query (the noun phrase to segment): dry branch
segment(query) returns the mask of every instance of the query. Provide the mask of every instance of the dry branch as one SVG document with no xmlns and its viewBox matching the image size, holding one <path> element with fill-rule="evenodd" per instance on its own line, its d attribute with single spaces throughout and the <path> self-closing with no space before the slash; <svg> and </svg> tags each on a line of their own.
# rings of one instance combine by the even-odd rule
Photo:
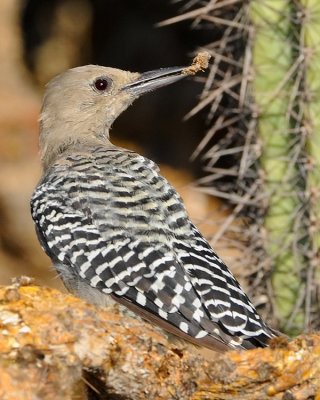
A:
<svg viewBox="0 0 320 400">
<path fill-rule="evenodd" d="M 148 399 L 248 399 L 297 399 L 320 398 L 320 336 L 315 335 L 303 336 L 290 343 L 279 339 L 272 344 L 271 348 L 221 354 L 212 353 L 210 361 L 204 359 L 186 344 L 169 342 L 150 325 L 125 316 L 117 308 L 99 309 L 70 295 L 65 295 L 52 289 L 17 284 L 0 288 L 0 375 L 0 399 L 87 399 L 86 384 L 95 392 L 95 398 Z"/>
</svg>

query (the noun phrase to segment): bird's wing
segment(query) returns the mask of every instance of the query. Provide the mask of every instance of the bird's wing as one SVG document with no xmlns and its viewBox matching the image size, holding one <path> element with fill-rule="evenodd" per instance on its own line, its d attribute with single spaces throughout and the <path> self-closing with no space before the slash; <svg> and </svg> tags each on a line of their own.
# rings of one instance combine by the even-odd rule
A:
<svg viewBox="0 0 320 400">
<path fill-rule="evenodd" d="M 189 220 L 180 198 L 168 182 L 148 165 L 141 165 L 142 156 L 134 167 L 131 159 L 129 169 L 112 161 L 107 168 L 103 162 L 83 160 L 80 156 L 78 160 L 72 159 L 73 166 L 66 171 L 64 166 L 59 166 L 46 177 L 33 196 L 32 207 L 39 238 L 49 256 L 57 263 L 69 266 L 74 279 L 81 279 L 94 288 L 113 296 L 136 311 L 141 310 L 144 316 L 162 320 L 189 336 L 210 347 L 210 338 L 233 347 L 242 345 L 241 335 L 245 340 L 243 347 L 253 346 L 245 339 L 251 337 L 262 345 L 271 334 L 257 315 L 253 307 L 232 275 Z"/>
<path fill-rule="evenodd" d="M 177 252 L 179 260 L 184 267 L 205 308 L 210 315 L 211 320 L 218 321 L 229 334 L 242 337 L 244 340 L 243 346 L 250 348 L 250 344 L 257 346 L 265 345 L 269 339 L 277 334 L 264 323 L 238 282 L 228 268 L 203 237 L 197 228 L 191 223 L 191 228 L 194 233 L 194 241 L 192 246 L 185 243 L 178 243 L 174 245 L 180 249 Z"/>
</svg>

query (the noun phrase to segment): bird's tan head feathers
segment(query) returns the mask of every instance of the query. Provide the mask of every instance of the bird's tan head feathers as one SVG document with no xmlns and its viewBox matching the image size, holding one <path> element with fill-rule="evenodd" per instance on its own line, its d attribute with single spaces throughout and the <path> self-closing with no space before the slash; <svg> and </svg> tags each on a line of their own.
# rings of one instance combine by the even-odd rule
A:
<svg viewBox="0 0 320 400">
<path fill-rule="evenodd" d="M 49 82 L 46 88 L 40 119 L 40 134 L 39 141 L 41 157 L 45 168 L 60 153 L 70 145 L 104 138 L 108 138 L 111 125 L 121 112 L 129 106 L 136 97 L 129 91 L 122 90 L 127 84 L 138 79 L 140 74 L 99 66 L 89 65 L 72 69 L 58 75 Z"/>
<path fill-rule="evenodd" d="M 204 68 L 204 62 L 195 64 L 196 57 L 191 67 L 180 67 L 164 68 L 143 73 L 134 73 L 113 68 L 91 65 L 74 68 L 60 74 L 51 80 L 47 86 L 44 98 L 40 119 L 40 136 L 39 140 L 41 157 L 44 170 L 48 168 L 57 157 L 66 150 L 75 146 L 86 147 L 99 144 L 110 145 L 109 138 L 109 129 L 115 120 L 136 98 L 145 93 L 174 82 L 186 76 Z"/>
<path fill-rule="evenodd" d="M 40 131 L 39 144 L 43 167 L 45 171 L 61 153 L 73 146 L 87 146 L 91 144 L 96 145 L 100 142 L 106 145 L 110 144 L 109 140 L 109 129 L 116 118 L 138 97 L 142 94 L 181 79 L 185 76 L 181 74 L 183 67 L 165 68 L 140 74 L 107 67 L 88 65 L 71 69 L 55 77 L 47 85 L 40 118 Z"/>
</svg>

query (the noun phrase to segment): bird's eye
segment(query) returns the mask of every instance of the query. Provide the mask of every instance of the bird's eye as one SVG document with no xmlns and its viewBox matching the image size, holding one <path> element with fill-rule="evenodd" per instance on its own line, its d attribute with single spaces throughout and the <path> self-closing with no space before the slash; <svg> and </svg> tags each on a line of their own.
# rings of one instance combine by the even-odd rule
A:
<svg viewBox="0 0 320 400">
<path fill-rule="evenodd" d="M 101 78 L 97 78 L 94 82 L 94 86 L 97 90 L 101 92 L 105 91 L 109 88 L 110 84 L 109 80 L 103 77 Z"/>
</svg>

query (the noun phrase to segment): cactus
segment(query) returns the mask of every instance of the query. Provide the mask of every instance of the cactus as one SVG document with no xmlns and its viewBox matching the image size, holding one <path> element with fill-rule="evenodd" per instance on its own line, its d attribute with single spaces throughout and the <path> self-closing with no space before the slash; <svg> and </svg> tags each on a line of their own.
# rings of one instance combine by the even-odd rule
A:
<svg viewBox="0 0 320 400">
<path fill-rule="evenodd" d="M 299 236 L 303 234 L 303 228 L 296 225 L 296 218 L 298 214 L 300 205 L 299 201 L 304 190 L 304 183 L 301 177 L 298 164 L 301 157 L 300 144 L 300 122 L 293 113 L 299 113 L 295 90 L 296 69 L 300 66 L 299 57 L 295 63 L 295 57 L 300 56 L 295 52 L 293 34 L 295 30 L 290 17 L 292 11 L 290 2 L 286 0 L 268 0 L 263 2 L 252 0 L 250 10 L 250 16 L 255 28 L 255 34 L 253 48 L 253 63 L 255 74 L 253 83 L 255 102 L 258 108 L 258 128 L 257 132 L 262 141 L 262 151 L 260 159 L 260 165 L 265 177 L 264 188 L 268 201 L 268 207 L 263 224 L 267 237 L 265 249 L 272 262 L 272 284 L 274 296 L 275 310 L 280 321 L 280 328 L 291 334 L 299 333 L 304 328 L 304 314 L 299 308 L 295 310 L 296 301 L 303 289 L 303 283 L 301 277 L 304 257 L 299 250 Z M 290 327 L 286 329 L 287 322 L 290 321 Z"/>
<path fill-rule="evenodd" d="M 314 328 L 320 327 L 309 320 L 309 313 L 313 311 L 315 315 L 315 321 L 318 321 L 319 305 L 319 299 L 317 295 L 320 285 L 320 111 L 320 73 L 320 5 L 318 0 L 300 0 L 301 6 L 301 18 L 302 22 L 301 27 L 300 43 L 304 58 L 305 76 L 303 99 L 303 104 L 304 122 L 302 128 L 302 134 L 306 135 L 307 170 L 306 195 L 309 201 L 309 216 L 308 233 L 311 240 L 311 245 L 308 254 L 308 269 L 306 277 L 306 298 L 307 324 L 311 323 Z"/>
<path fill-rule="evenodd" d="M 212 241 L 220 241 L 222 236 L 231 238 L 233 244 L 235 235 L 243 253 L 239 262 L 250 282 L 251 294 L 264 315 L 274 314 L 279 328 L 292 336 L 311 326 L 317 328 L 317 314 L 320 308 L 317 299 L 320 277 L 320 103 L 320 51 L 320 4 L 318 0 L 229 0 L 208 2 L 186 2 L 185 7 L 194 7 L 181 15 L 166 22 L 177 22 L 187 18 L 193 20 L 193 25 L 210 24 L 214 38 L 205 48 L 213 55 L 213 62 L 198 105 L 190 112 L 190 116 L 207 106 L 210 128 L 192 156 L 202 158 L 206 175 L 198 182 L 202 190 L 222 198 L 231 205 L 232 211 Z M 243 224 L 239 224 L 239 217 L 245 217 Z"/>
</svg>

